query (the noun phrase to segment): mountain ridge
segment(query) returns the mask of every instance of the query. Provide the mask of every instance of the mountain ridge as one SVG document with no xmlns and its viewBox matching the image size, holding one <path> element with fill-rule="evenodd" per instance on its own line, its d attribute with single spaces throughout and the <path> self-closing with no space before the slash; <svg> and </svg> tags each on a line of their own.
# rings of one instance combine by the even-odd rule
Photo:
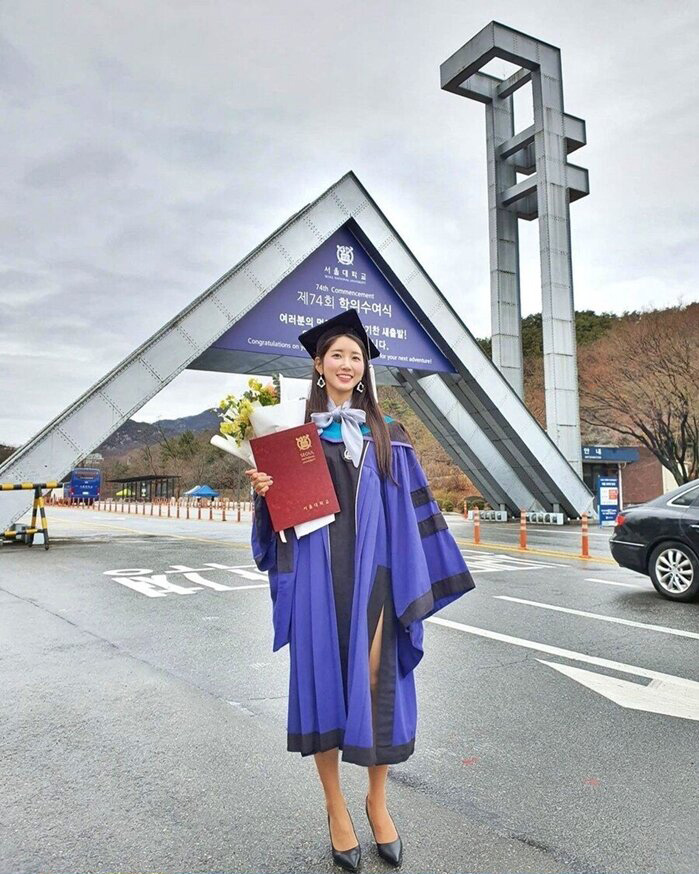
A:
<svg viewBox="0 0 699 874">
<path fill-rule="evenodd" d="M 130 419 L 125 422 L 95 450 L 106 456 L 121 455 L 147 445 L 158 444 L 162 442 L 163 437 L 176 437 L 188 431 L 196 432 L 211 431 L 218 432 L 220 420 L 217 414 L 211 409 L 206 409 L 200 413 L 175 419 L 160 419 L 153 423 L 144 422 Z"/>
</svg>

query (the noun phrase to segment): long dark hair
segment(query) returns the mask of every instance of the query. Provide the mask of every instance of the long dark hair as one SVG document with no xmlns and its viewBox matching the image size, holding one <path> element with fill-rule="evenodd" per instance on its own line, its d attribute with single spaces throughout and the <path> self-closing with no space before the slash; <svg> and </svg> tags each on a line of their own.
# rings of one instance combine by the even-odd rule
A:
<svg viewBox="0 0 699 874">
<path fill-rule="evenodd" d="M 327 334 L 322 335 L 316 349 L 316 355 L 323 359 L 333 341 L 342 336 L 355 340 L 361 349 L 363 364 L 363 372 L 361 380 L 364 385 L 364 391 L 360 392 L 354 387 L 350 406 L 366 411 L 366 423 L 370 429 L 374 442 L 378 469 L 383 478 L 389 477 L 397 485 L 392 470 L 392 453 L 390 437 L 386 423 L 369 377 L 368 360 L 366 347 L 357 336 L 339 328 L 334 331 L 330 328 Z M 306 406 L 305 421 L 310 422 L 312 412 L 327 412 L 328 398 L 326 388 L 317 386 L 318 373 L 314 364 L 311 379 L 311 388 Z"/>
</svg>

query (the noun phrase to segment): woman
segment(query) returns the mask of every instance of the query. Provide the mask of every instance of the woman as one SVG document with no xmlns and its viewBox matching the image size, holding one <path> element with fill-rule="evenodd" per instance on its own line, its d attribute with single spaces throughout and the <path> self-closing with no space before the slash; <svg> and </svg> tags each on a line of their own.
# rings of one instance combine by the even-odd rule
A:
<svg viewBox="0 0 699 874">
<path fill-rule="evenodd" d="M 247 470 L 256 492 L 252 544 L 256 566 L 269 572 L 275 630 L 274 651 L 289 642 L 290 660 L 287 749 L 305 756 L 313 754 L 325 796 L 333 858 L 343 869 L 358 871 L 361 852 L 340 785 L 339 758 L 368 768 L 368 794 L 364 805 L 380 855 L 395 867 L 402 863 L 402 842 L 386 807 L 387 766 L 406 760 L 414 751 L 417 711 L 413 670 L 423 656 L 423 620 L 474 587 L 473 579 L 432 495 L 408 434 L 399 422 L 382 413 L 369 378 L 369 359 L 381 354 L 364 330 L 356 310 L 349 310 L 300 335 L 299 339 L 315 362 L 305 419 L 316 423 L 341 509 L 332 523 L 299 539 L 288 528 L 286 544 L 273 532 L 264 496 L 274 482 L 264 471 Z"/>
</svg>

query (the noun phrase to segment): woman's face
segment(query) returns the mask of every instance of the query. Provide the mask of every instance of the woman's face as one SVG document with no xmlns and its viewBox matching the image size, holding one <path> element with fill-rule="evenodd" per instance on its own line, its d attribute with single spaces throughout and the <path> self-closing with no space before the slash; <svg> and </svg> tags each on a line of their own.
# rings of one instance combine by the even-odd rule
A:
<svg viewBox="0 0 699 874">
<path fill-rule="evenodd" d="M 347 336 L 339 336 L 332 341 L 321 362 L 319 358 L 316 359 L 316 369 L 323 374 L 326 384 L 326 390 L 337 404 L 351 397 L 355 387 L 363 377 L 364 369 L 364 362 L 361 348 L 359 342 Z"/>
</svg>

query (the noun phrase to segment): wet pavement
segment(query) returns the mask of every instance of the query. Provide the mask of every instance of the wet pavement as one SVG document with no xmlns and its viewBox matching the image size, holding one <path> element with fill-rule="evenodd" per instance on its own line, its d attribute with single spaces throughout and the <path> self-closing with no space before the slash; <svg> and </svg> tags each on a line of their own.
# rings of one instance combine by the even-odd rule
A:
<svg viewBox="0 0 699 874">
<path fill-rule="evenodd" d="M 250 513 L 237 521 L 174 519 L 49 507 L 50 550 L 17 544 L 0 548 L 3 812 L 0 816 L 0 874 L 100 872 L 321 872 L 333 870 L 323 797 L 313 759 L 286 752 L 288 648 L 272 653 L 271 603 L 266 575 L 255 568 L 249 547 Z M 472 545 L 472 524 L 452 514 L 446 517 L 476 580 L 476 589 L 425 622 L 425 656 L 417 669 L 418 733 L 413 757 L 388 769 L 388 805 L 405 845 L 403 872 L 645 872 L 697 874 L 699 849 L 693 813 L 699 804 L 699 604 L 676 604 L 660 598 L 647 578 L 619 568 L 608 553 L 609 529 L 590 529 L 591 560 L 580 560 L 580 528 L 528 526 L 528 551 L 518 550 L 519 524 L 481 523 L 482 545 Z M 388 870 L 374 848 L 363 808 L 367 769 L 343 762 L 342 783 L 363 849 L 363 871 Z"/>
</svg>

